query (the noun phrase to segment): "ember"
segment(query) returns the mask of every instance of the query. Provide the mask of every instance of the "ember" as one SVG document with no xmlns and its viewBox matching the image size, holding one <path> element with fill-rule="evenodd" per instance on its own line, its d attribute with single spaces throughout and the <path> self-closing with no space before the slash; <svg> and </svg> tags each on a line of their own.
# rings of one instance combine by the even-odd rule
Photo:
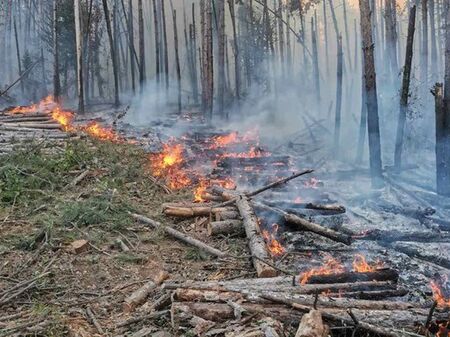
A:
<svg viewBox="0 0 450 337">
<path fill-rule="evenodd" d="M 262 235 L 264 239 L 266 242 L 267 247 L 270 253 L 274 256 L 279 256 L 285 253 L 285 249 L 282 245 L 277 239 L 279 227 L 279 225 L 275 223 L 274 225 L 273 223 L 271 227 L 272 229 L 270 233 L 268 230 L 262 230 Z"/>
<path fill-rule="evenodd" d="M 364 256 L 360 254 L 357 254 L 354 259 L 353 264 L 352 262 L 353 270 L 353 271 L 362 273 L 363 272 L 372 272 L 377 270 L 378 269 L 383 267 L 383 263 L 380 261 L 376 261 L 374 265 L 369 265 L 366 260 Z"/>
</svg>

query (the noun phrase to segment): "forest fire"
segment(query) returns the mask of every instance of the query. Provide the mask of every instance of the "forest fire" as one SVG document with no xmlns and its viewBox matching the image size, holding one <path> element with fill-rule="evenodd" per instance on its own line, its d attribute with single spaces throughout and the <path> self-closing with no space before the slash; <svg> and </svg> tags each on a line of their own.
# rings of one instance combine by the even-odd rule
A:
<svg viewBox="0 0 450 337">
<path fill-rule="evenodd" d="M 73 117 L 74 119 L 74 115 L 73 113 L 68 111 L 63 111 L 59 106 L 55 106 L 57 107 L 51 110 L 51 115 L 53 119 L 59 123 L 64 131 L 70 131 L 74 129 L 72 125 Z"/>
<path fill-rule="evenodd" d="M 122 139 L 112 128 L 108 128 L 102 127 L 99 123 L 95 122 L 91 122 L 86 125 L 87 126 L 82 127 L 83 130 L 90 135 L 101 140 L 106 140 L 114 142 L 118 142 L 122 141 Z"/>
<path fill-rule="evenodd" d="M 43 99 L 39 102 L 28 106 L 19 106 L 9 110 L 9 113 L 14 114 L 27 114 L 31 113 L 40 112 L 48 113 L 52 111 L 57 105 L 52 95 L 49 95 Z"/>
<path fill-rule="evenodd" d="M 205 202 L 204 195 L 209 187 L 213 186 L 214 185 L 222 187 L 228 189 L 235 189 L 236 185 L 234 181 L 230 178 L 220 179 L 212 179 L 212 180 L 204 178 L 200 178 L 198 185 L 194 192 L 194 201 L 197 202 Z"/>
<path fill-rule="evenodd" d="M 324 265 L 310 270 L 305 272 L 300 275 L 300 283 L 305 285 L 309 281 L 312 276 L 319 275 L 331 275 L 343 273 L 349 271 L 347 267 L 340 262 L 334 258 L 328 255 L 325 260 Z M 376 261 L 375 264 L 371 265 L 367 262 L 365 257 L 361 254 L 357 254 L 354 259 L 352 263 L 352 271 L 358 273 L 374 272 L 383 267 L 383 263 L 379 261 Z"/>
<path fill-rule="evenodd" d="M 279 256 L 285 253 L 285 249 L 282 245 L 278 240 L 277 237 L 278 235 L 279 225 L 275 223 L 271 227 L 271 231 L 267 230 L 266 229 L 262 230 L 262 235 L 266 243 L 268 250 L 272 256 Z"/>
<path fill-rule="evenodd" d="M 171 189 L 178 189 L 186 187 L 190 185 L 192 181 L 187 175 L 187 173 L 183 170 L 182 166 L 184 162 L 183 153 L 184 149 L 182 145 L 178 143 L 174 144 L 163 144 L 163 150 L 158 153 L 150 155 L 150 163 L 153 175 L 160 178 L 164 178 Z"/>
<path fill-rule="evenodd" d="M 247 152 L 233 153 L 226 153 L 221 157 L 224 158 L 255 158 L 266 157 L 271 156 L 271 153 L 264 150 L 258 147 L 254 146 L 252 146 Z"/>
</svg>

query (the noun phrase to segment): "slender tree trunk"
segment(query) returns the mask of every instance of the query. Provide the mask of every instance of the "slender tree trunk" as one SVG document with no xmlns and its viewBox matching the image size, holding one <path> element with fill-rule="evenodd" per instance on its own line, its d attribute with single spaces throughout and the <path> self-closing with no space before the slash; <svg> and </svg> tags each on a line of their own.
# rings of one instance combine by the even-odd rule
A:
<svg viewBox="0 0 450 337">
<path fill-rule="evenodd" d="M 133 6 L 133 2 L 134 1 L 130 0 L 128 2 L 128 22 L 129 46 L 130 70 L 131 74 L 131 84 L 133 93 L 137 92 L 136 91 L 135 80 L 135 61 L 133 52 L 134 48 L 134 23 Z M 125 14 L 125 9 L 124 11 L 124 16 Z"/>
<path fill-rule="evenodd" d="M 192 53 L 193 77 L 193 87 L 194 103 L 198 105 L 198 99 L 199 93 L 198 82 L 197 59 L 197 35 L 195 13 L 195 3 L 192 3 L 192 31 L 191 29 L 190 34 Z"/>
<path fill-rule="evenodd" d="M 408 110 L 408 104 L 410 80 L 413 55 L 413 49 L 415 26 L 416 10 L 416 6 L 413 6 L 410 10 L 409 19 L 407 40 L 405 60 L 405 63 L 403 71 L 403 77 L 401 93 L 400 106 L 397 129 L 394 158 L 394 165 L 396 170 L 400 171 L 401 167 L 404 133 L 407 112 Z"/>
<path fill-rule="evenodd" d="M 314 78 L 315 90 L 316 102 L 319 107 L 321 103 L 320 84 L 319 63 L 318 55 L 317 40 L 317 32 L 315 28 L 313 16 L 311 19 L 311 36 L 312 42 L 313 64 L 313 70 Z"/>
<path fill-rule="evenodd" d="M 398 71 L 397 52 L 397 36 L 396 19 L 396 15 L 395 0 L 385 0 L 385 8 L 386 42 L 387 52 L 389 60 L 390 69 L 391 69 L 390 73 L 393 81 L 397 75 Z"/>
<path fill-rule="evenodd" d="M 61 89 L 59 69 L 59 49 L 58 38 L 59 34 L 58 23 L 58 0 L 53 0 L 53 52 L 54 64 L 53 83 L 54 101 L 59 102 L 61 94 Z"/>
<path fill-rule="evenodd" d="M 138 0 L 138 19 L 139 41 L 139 75 L 140 91 L 142 94 L 144 89 L 146 80 L 146 74 L 145 51 L 145 43 L 144 30 L 143 7 L 142 0 Z"/>
<path fill-rule="evenodd" d="M 164 63 L 165 85 L 166 92 L 168 92 L 169 88 L 169 67 L 168 54 L 167 33 L 166 25 L 165 8 L 165 1 L 161 0 L 161 5 L 162 27 L 162 35 L 163 39 L 164 59 L 163 57 Z"/>
<path fill-rule="evenodd" d="M 329 74 L 329 50 L 328 31 L 328 26 L 326 4 L 326 0 L 323 0 L 323 14 L 324 34 L 325 53 L 326 63 L 326 70 L 328 76 Z"/>
<path fill-rule="evenodd" d="M 159 30 L 158 13 L 157 9 L 156 0 L 153 0 L 153 16 L 154 20 L 155 40 L 155 59 L 156 65 L 155 63 L 156 74 L 156 78 L 158 85 L 160 82 L 160 74 L 161 70 L 160 65 L 160 37 Z"/>
<path fill-rule="evenodd" d="M 430 65 L 431 63 L 432 80 L 433 82 L 437 80 L 438 75 L 440 72 L 440 65 L 438 61 L 437 54 L 437 41 L 436 41 L 438 37 L 436 30 L 435 15 L 436 15 L 435 6 L 435 0 L 428 0 L 429 2 L 429 10 L 431 37 L 431 60 Z"/>
<path fill-rule="evenodd" d="M 119 88 L 118 75 L 119 77 L 118 71 L 117 56 L 115 52 L 115 43 L 113 39 L 113 34 L 111 25 L 110 16 L 107 0 L 102 0 L 105 17 L 106 24 L 110 47 L 111 57 L 113 66 L 114 88 L 114 99 L 116 107 L 120 105 L 119 94 Z"/>
<path fill-rule="evenodd" d="M 421 59 L 421 81 L 423 86 L 424 92 L 427 92 L 428 84 L 428 15 L 427 11 L 428 4 L 428 0 L 421 0 L 422 6 L 421 10 L 422 14 L 422 43 L 421 50 L 422 48 Z"/>
<path fill-rule="evenodd" d="M 18 66 L 18 76 L 21 77 L 22 75 L 22 66 L 20 50 L 18 36 L 17 27 L 15 17 L 13 23 L 14 28 L 14 32 L 16 48 L 16 54 Z M 22 96 L 25 92 L 24 83 L 25 82 L 21 81 L 20 80 Z"/>
<path fill-rule="evenodd" d="M 292 57 L 291 36 L 291 32 L 289 28 L 287 28 L 286 31 L 286 51 L 287 73 L 290 74 L 292 73 Z M 289 8 L 289 6 L 286 6 L 286 18 L 287 26 L 290 27 L 291 25 L 291 16 Z"/>
<path fill-rule="evenodd" d="M 217 0 L 214 2 L 215 6 L 215 10 L 217 14 L 217 39 L 218 37 L 217 45 L 218 49 L 217 60 L 218 64 L 217 85 L 217 111 L 219 115 L 223 118 L 228 118 L 225 114 L 224 107 L 225 78 L 225 0 Z"/>
<path fill-rule="evenodd" d="M 175 59 L 176 66 L 177 84 L 178 94 L 177 92 L 178 98 L 178 112 L 181 113 L 182 107 L 181 77 L 181 72 L 179 55 L 178 44 L 178 32 L 176 14 L 176 10 L 172 8 L 173 14 L 173 21 L 174 37 Z"/>
<path fill-rule="evenodd" d="M 359 0 L 360 10 L 360 21 L 362 37 L 364 64 L 364 69 L 367 111 L 367 120 L 369 144 L 369 153 L 370 169 L 372 180 L 372 186 L 376 188 L 383 186 L 380 135 L 379 127 L 378 106 L 376 79 L 374 52 L 374 45 L 372 39 L 372 25 L 371 14 L 368 0 Z"/>
<path fill-rule="evenodd" d="M 214 85 L 213 58 L 212 28 L 212 3 L 208 0 L 202 0 L 200 5 L 205 9 L 200 11 L 204 14 L 202 18 L 202 26 L 203 42 L 202 46 L 203 50 L 202 56 L 203 68 L 203 75 L 204 79 L 202 85 L 203 110 L 208 120 L 211 122 L 212 116 Z"/>
<path fill-rule="evenodd" d="M 285 42 L 284 39 L 284 31 L 282 17 L 283 19 L 283 2 L 282 0 L 278 0 L 278 38 L 279 48 L 280 60 L 283 77 L 286 77 L 286 63 L 284 47 Z"/>
<path fill-rule="evenodd" d="M 343 70 L 343 55 L 342 40 L 342 36 L 339 36 L 338 40 L 337 51 L 337 80 L 336 95 L 335 118 L 335 122 L 334 145 L 334 153 L 336 157 L 338 157 L 340 148 L 339 144 L 340 144 L 341 119 L 342 94 Z"/>
<path fill-rule="evenodd" d="M 240 65 L 239 56 L 240 58 L 239 49 L 238 38 L 237 33 L 235 13 L 234 2 L 233 0 L 228 0 L 229 9 L 230 13 L 231 21 L 233 32 L 233 45 L 234 61 L 234 65 L 235 75 L 234 73 L 235 81 L 235 95 L 237 100 L 240 101 L 240 93 L 241 87 L 240 83 L 241 79 L 240 70 Z"/>
<path fill-rule="evenodd" d="M 344 21 L 344 25 L 346 41 L 346 48 L 345 48 L 347 52 L 346 51 L 347 56 L 349 69 L 352 69 L 351 54 L 351 47 L 350 49 L 351 43 L 350 45 L 349 30 L 348 26 L 347 11 L 346 0 L 344 0 L 342 1 L 343 7 Z"/>
<path fill-rule="evenodd" d="M 74 11 L 75 29 L 76 51 L 77 62 L 76 66 L 77 72 L 77 80 L 78 102 L 78 112 L 83 115 L 84 112 L 84 89 L 83 84 L 84 86 L 83 79 L 83 48 L 82 44 L 83 38 L 82 39 L 81 19 L 81 15 L 80 0 L 74 0 L 73 5 L 74 3 Z"/>
</svg>

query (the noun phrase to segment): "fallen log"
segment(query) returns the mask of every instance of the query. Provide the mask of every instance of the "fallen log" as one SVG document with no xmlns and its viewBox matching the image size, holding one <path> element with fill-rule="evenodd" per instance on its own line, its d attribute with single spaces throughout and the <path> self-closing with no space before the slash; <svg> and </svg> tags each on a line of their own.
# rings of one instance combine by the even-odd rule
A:
<svg viewBox="0 0 450 337">
<path fill-rule="evenodd" d="M 261 291 L 300 294 L 330 293 L 351 292 L 373 290 L 396 290 L 396 285 L 391 282 L 385 281 L 366 281 L 350 283 L 320 284 L 300 284 L 298 278 L 286 277 L 275 277 L 271 283 L 270 278 L 252 279 L 247 279 L 236 281 L 227 281 L 189 282 L 180 284 L 168 282 L 164 284 L 164 289 L 190 289 L 206 291 L 207 290 L 229 292 L 237 292 L 245 294 L 261 292 Z M 260 280 L 263 282 L 256 282 Z"/>
<path fill-rule="evenodd" d="M 353 241 L 351 236 L 344 234 L 309 221 L 293 214 L 287 213 L 283 210 L 267 206 L 261 203 L 254 202 L 255 206 L 262 209 L 271 211 L 276 213 L 282 215 L 287 224 L 295 225 L 298 228 L 305 231 L 309 231 L 327 238 L 337 242 L 343 243 L 349 246 Z"/>
<path fill-rule="evenodd" d="M 289 165 L 290 160 L 290 156 L 267 156 L 265 157 L 258 157 L 244 158 L 228 157 L 222 158 L 218 161 L 217 166 L 222 167 L 235 167 L 258 166 L 272 165 L 276 164 Z"/>
<path fill-rule="evenodd" d="M 230 211 L 234 211 L 236 209 L 233 207 L 227 207 L 215 208 L 208 206 L 198 206 L 194 207 L 166 207 L 163 211 L 164 214 L 170 216 L 187 218 L 190 217 L 205 216 L 214 215 L 217 213 L 221 213 Z"/>
<path fill-rule="evenodd" d="M 390 246 L 394 249 L 400 252 L 409 256 L 410 257 L 414 257 L 426 261 L 430 262 L 445 268 L 450 269 L 450 259 L 446 255 L 429 248 L 427 249 L 422 245 L 412 242 L 395 242 Z"/>
<path fill-rule="evenodd" d="M 321 204 L 311 203 L 307 203 L 305 206 L 306 209 L 310 209 L 326 211 L 332 212 L 336 214 L 341 214 L 346 212 L 346 208 L 344 206 L 335 204 Z"/>
<path fill-rule="evenodd" d="M 251 205 L 248 198 L 245 196 L 241 196 L 236 202 L 237 207 L 242 218 L 244 227 L 248 241 L 248 245 L 252 256 L 257 256 L 252 258 L 254 267 L 255 267 L 258 277 L 273 277 L 277 275 L 277 271 L 273 268 L 261 261 L 268 261 L 270 258 L 265 242 L 261 235 L 257 218 Z"/>
<path fill-rule="evenodd" d="M 219 250 L 210 246 L 205 243 L 198 240 L 178 231 L 170 227 L 164 225 L 156 221 L 141 215 L 129 212 L 130 216 L 137 220 L 147 224 L 151 226 L 156 229 L 161 229 L 167 234 L 185 243 L 193 246 L 212 255 L 219 257 L 225 257 L 227 254 Z"/>
<path fill-rule="evenodd" d="M 170 275 L 165 271 L 158 268 L 151 278 L 153 279 L 146 283 L 141 287 L 135 291 L 129 296 L 124 300 L 123 309 L 126 312 L 130 312 L 134 310 L 138 306 L 144 302 L 152 290 L 162 284 Z"/>
<path fill-rule="evenodd" d="M 0 126 L 4 126 L 14 128 L 18 128 L 37 129 L 44 129 L 48 130 L 55 129 L 61 129 L 61 125 L 56 123 L 49 123 L 45 124 L 37 123 L 1 123 L 0 121 Z"/>
<path fill-rule="evenodd" d="M 358 298 L 356 299 L 373 300 L 378 301 L 381 299 L 392 297 L 403 297 L 409 293 L 407 289 L 402 288 L 400 289 L 383 290 L 373 291 L 364 291 L 348 292 L 330 293 L 326 293 L 326 296 L 333 297 Z"/>
<path fill-rule="evenodd" d="M 222 235 L 235 234 L 244 234 L 245 232 L 243 225 L 243 222 L 240 220 L 224 220 L 222 221 L 215 221 L 208 223 L 207 229 L 209 237 L 210 236 Z"/>
<path fill-rule="evenodd" d="M 240 213 L 237 211 L 224 211 L 220 212 L 216 212 L 214 213 L 215 219 L 215 221 L 219 221 L 232 220 L 240 219 Z"/>
<path fill-rule="evenodd" d="M 390 243 L 399 241 L 420 242 L 450 242 L 450 233 L 432 232 L 428 231 L 412 232 L 405 232 L 393 230 L 388 231 L 375 229 L 373 230 L 367 231 L 361 234 L 356 234 L 352 237 L 356 240 L 371 241 L 380 241 L 384 243 Z"/>
<path fill-rule="evenodd" d="M 53 121 L 51 117 L 47 115 L 48 116 L 33 116 L 13 117 L 4 117 L 0 118 L 0 123 L 15 123 L 20 122 L 18 123 L 25 122 L 49 122 L 51 123 Z"/>
<path fill-rule="evenodd" d="M 390 281 L 397 282 L 399 275 L 397 271 L 393 269 L 387 268 L 382 269 L 378 269 L 374 271 L 364 272 L 356 272 L 352 271 L 335 274 L 319 275 L 313 275 L 309 277 L 306 283 L 309 284 L 321 284 L 344 283 L 350 282 L 369 281 Z"/>
</svg>

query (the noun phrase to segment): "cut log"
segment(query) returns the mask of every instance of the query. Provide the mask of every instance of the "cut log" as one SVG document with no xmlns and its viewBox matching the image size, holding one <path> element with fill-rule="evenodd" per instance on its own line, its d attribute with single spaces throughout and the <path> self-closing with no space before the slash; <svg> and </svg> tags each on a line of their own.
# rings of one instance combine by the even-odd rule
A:
<svg viewBox="0 0 450 337">
<path fill-rule="evenodd" d="M 328 336 L 329 330 L 328 326 L 323 323 L 321 312 L 316 310 L 312 310 L 303 316 L 301 320 L 295 337 L 324 337 Z"/>
<path fill-rule="evenodd" d="M 334 293 L 327 293 L 326 295 L 330 297 L 337 297 L 354 298 L 366 300 L 371 300 L 378 301 L 385 298 L 392 297 L 401 297 L 406 295 L 409 293 L 407 289 L 402 288 L 400 289 L 389 290 L 369 291 L 346 292 Z"/>
<path fill-rule="evenodd" d="M 306 209 L 310 209 L 327 211 L 334 212 L 332 213 L 338 214 L 345 213 L 346 211 L 345 207 L 341 205 L 333 204 L 321 204 L 311 203 L 307 203 L 305 207 Z"/>
<path fill-rule="evenodd" d="M 450 233 L 443 233 L 426 231 L 414 232 L 404 232 L 392 230 L 387 231 L 375 229 L 364 233 L 360 235 L 354 235 L 353 238 L 359 240 L 380 241 L 384 243 L 390 243 L 398 241 L 423 242 L 450 242 Z"/>
<path fill-rule="evenodd" d="M 249 248 L 253 257 L 253 264 L 257 272 L 258 277 L 273 277 L 277 275 L 277 271 L 273 268 L 261 261 L 269 261 L 270 257 L 264 240 L 261 235 L 257 218 L 251 205 L 248 198 L 245 196 L 241 196 L 236 202 L 240 214 L 243 219 L 243 223 L 248 241 Z"/>
<path fill-rule="evenodd" d="M 170 227 L 163 225 L 156 221 L 141 215 L 132 213 L 129 213 L 131 217 L 137 220 L 147 224 L 151 226 L 156 229 L 161 229 L 167 234 L 185 243 L 193 246 L 212 255 L 219 257 L 225 257 L 227 254 L 202 242 L 185 234 L 178 231 Z"/>
<path fill-rule="evenodd" d="M 268 156 L 266 157 L 258 157 L 244 158 L 226 157 L 219 160 L 217 164 L 220 167 L 249 167 L 254 166 L 277 165 L 289 165 L 290 160 L 290 156 Z"/>
<path fill-rule="evenodd" d="M 240 218 L 240 213 L 236 211 L 224 211 L 220 212 L 216 212 L 214 213 L 215 217 L 215 221 L 216 221 L 235 220 Z"/>
<path fill-rule="evenodd" d="M 397 282 L 399 275 L 397 271 L 389 268 L 379 269 L 374 271 L 366 272 L 355 272 L 353 271 L 336 274 L 320 275 L 314 275 L 308 278 L 307 284 L 321 284 L 344 283 L 350 282 L 369 281 L 390 281 Z"/>
<path fill-rule="evenodd" d="M 236 209 L 233 207 L 229 207 L 213 208 L 209 206 L 197 207 L 168 207 L 163 210 L 164 214 L 170 216 L 187 218 L 190 217 L 205 216 L 214 215 L 217 213 L 221 213 L 230 211 L 234 211 Z"/>
<path fill-rule="evenodd" d="M 141 287 L 135 291 L 128 297 L 124 300 L 123 310 L 126 312 L 130 312 L 134 310 L 138 306 L 144 302 L 152 290 L 154 289 L 164 282 L 170 275 L 165 271 L 158 268 L 153 275 L 151 275 L 152 280 L 151 280 L 146 283 Z"/>
<path fill-rule="evenodd" d="M 307 220 L 299 217 L 295 215 L 286 213 L 284 216 L 285 221 L 289 224 L 294 225 L 299 229 L 312 232 L 337 242 L 340 242 L 346 245 L 350 245 L 352 242 L 351 236 L 344 234 L 338 232 Z"/>
<path fill-rule="evenodd" d="M 174 300 L 182 302 L 214 302 L 225 303 L 229 301 L 243 301 L 244 297 L 241 293 L 237 292 L 224 292 L 220 291 L 208 290 L 190 289 L 186 288 L 178 288 L 174 293 Z"/>
<path fill-rule="evenodd" d="M 38 129 L 44 129 L 48 130 L 55 129 L 61 129 L 61 125 L 56 123 L 40 124 L 42 123 L 4 123 L 0 122 L 0 126 L 3 126 L 13 128 L 17 128 Z"/>
<path fill-rule="evenodd" d="M 244 234 L 245 232 L 243 225 L 243 222 L 240 220 L 225 220 L 223 221 L 218 221 L 210 222 L 207 228 L 209 237 L 210 236 L 222 235 L 235 234 Z"/>
</svg>

